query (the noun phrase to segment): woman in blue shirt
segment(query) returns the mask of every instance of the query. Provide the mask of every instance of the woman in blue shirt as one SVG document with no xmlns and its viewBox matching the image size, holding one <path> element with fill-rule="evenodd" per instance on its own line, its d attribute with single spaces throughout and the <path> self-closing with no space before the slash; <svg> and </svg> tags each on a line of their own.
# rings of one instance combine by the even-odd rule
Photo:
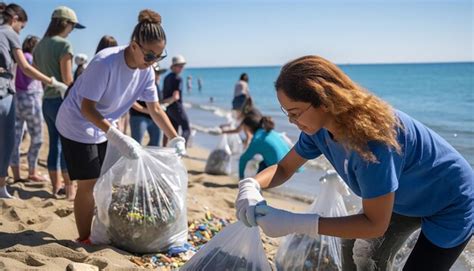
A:
<svg viewBox="0 0 474 271">
<path fill-rule="evenodd" d="M 405 265 L 404 270 L 449 270 L 472 236 L 474 219 L 474 173 L 467 161 L 446 141 L 430 129 L 404 113 L 391 108 L 387 103 L 356 84 L 334 64 L 318 56 L 305 56 L 290 62 L 283 67 L 275 85 L 281 109 L 302 132 L 296 146 L 276 165 L 268 168 L 254 177 L 240 181 L 236 205 L 238 218 L 248 226 L 260 226 L 267 235 L 277 237 L 293 233 L 300 233 L 315 236 L 319 234 L 344 238 L 343 245 L 343 270 L 367 269 L 386 270 L 398 250 L 411 233 L 421 227 L 420 236 Z M 324 154 L 353 192 L 362 198 L 363 209 L 360 214 L 337 218 L 321 217 L 317 214 L 299 214 L 277 209 L 266 205 L 258 190 L 281 185 L 291 177 L 298 168 L 308 160 Z"/>
<path fill-rule="evenodd" d="M 239 177 L 243 179 L 245 169 L 247 164 L 256 154 L 260 154 L 263 158 L 259 165 L 258 172 L 259 172 L 270 166 L 277 164 L 288 152 L 290 150 L 286 142 L 284 142 L 280 134 L 274 131 L 274 123 L 270 117 L 262 117 L 256 114 L 250 114 L 243 119 L 243 126 L 249 133 L 253 135 L 251 142 L 245 152 L 241 155 L 239 163 Z"/>
</svg>

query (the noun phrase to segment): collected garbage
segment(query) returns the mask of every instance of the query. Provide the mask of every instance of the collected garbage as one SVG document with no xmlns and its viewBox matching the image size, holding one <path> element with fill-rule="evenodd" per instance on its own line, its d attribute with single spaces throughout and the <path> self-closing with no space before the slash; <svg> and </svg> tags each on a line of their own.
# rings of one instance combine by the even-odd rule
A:
<svg viewBox="0 0 474 271">
<path fill-rule="evenodd" d="M 191 270 L 212 271 L 216 270 L 231 271 L 270 271 L 271 269 L 262 244 L 258 227 L 249 228 L 239 221 L 226 227 L 209 242 L 196 253 L 185 265 L 180 268 L 181 271 Z"/>
<path fill-rule="evenodd" d="M 207 160 L 205 168 L 205 172 L 209 174 L 216 175 L 231 175 L 231 155 L 232 153 L 229 146 L 226 133 L 221 138 L 221 139 L 215 150 L 212 151 Z"/>
<path fill-rule="evenodd" d="M 181 246 L 186 243 L 187 235 L 186 197 L 187 183 L 187 172 L 174 150 L 163 148 L 147 148 L 140 149 L 139 158 L 132 160 L 122 156 L 112 148 L 108 148 L 102 173 L 94 189 L 94 196 L 97 207 L 97 212 L 94 218 L 91 235 L 91 242 L 97 244 L 110 244 L 127 251 L 137 253 L 147 253 L 164 251 L 174 246 Z"/>
<path fill-rule="evenodd" d="M 146 255 L 142 257 L 132 257 L 130 260 L 139 266 L 147 268 L 152 268 L 161 271 L 168 271 L 176 269 L 183 266 L 196 252 L 198 250 L 226 226 L 230 223 L 228 219 L 220 218 L 213 215 L 208 211 L 202 219 L 196 220 L 189 222 L 188 233 L 188 242 L 182 246 L 172 247 L 165 253 L 159 253 L 150 255 Z"/>
<path fill-rule="evenodd" d="M 293 234 L 284 238 L 277 252 L 275 258 L 277 270 L 301 270 L 305 271 L 316 270 L 342 270 L 340 239 L 336 237 L 321 235 L 315 238 L 302 234 Z M 309 208 L 309 213 L 317 213 L 325 217 L 335 217 L 346 216 L 347 212 L 342 195 L 347 195 L 348 191 L 346 186 L 334 170 L 329 170 L 321 179 L 321 189 L 318 197 Z"/>
</svg>

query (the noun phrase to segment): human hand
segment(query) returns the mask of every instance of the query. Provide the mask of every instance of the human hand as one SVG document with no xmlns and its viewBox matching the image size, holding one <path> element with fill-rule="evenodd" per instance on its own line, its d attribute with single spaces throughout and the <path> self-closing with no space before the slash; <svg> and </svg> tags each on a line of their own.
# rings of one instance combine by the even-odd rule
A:
<svg viewBox="0 0 474 271">
<path fill-rule="evenodd" d="M 258 182 L 253 178 L 247 178 L 239 181 L 239 190 L 237 198 L 235 203 L 236 209 L 236 215 L 238 219 L 244 223 L 247 227 L 257 226 L 255 218 L 255 207 L 258 205 L 266 205 L 266 203 L 260 192 L 260 186 Z"/>
<path fill-rule="evenodd" d="M 261 227 L 265 234 L 271 237 L 281 237 L 292 233 L 305 234 L 315 238 L 318 234 L 319 220 L 319 214 L 305 214 L 295 213 L 279 209 L 266 205 L 261 205 L 255 207 L 255 215 L 257 224 Z"/>
<path fill-rule="evenodd" d="M 179 136 L 178 136 L 168 141 L 167 146 L 167 147 L 174 148 L 179 156 L 183 156 L 186 155 L 186 148 L 185 144 L 186 142 L 184 138 Z"/>
<path fill-rule="evenodd" d="M 112 125 L 107 132 L 106 135 L 109 143 L 118 149 L 120 153 L 130 159 L 138 159 L 139 155 L 140 145 L 132 138 L 124 134 L 119 130 Z"/>
<path fill-rule="evenodd" d="M 57 81 L 55 77 L 51 77 L 52 82 L 51 82 L 50 86 L 53 87 L 59 91 L 62 99 L 64 99 L 66 91 L 67 91 L 68 87 L 67 85 L 59 81 Z"/>
</svg>

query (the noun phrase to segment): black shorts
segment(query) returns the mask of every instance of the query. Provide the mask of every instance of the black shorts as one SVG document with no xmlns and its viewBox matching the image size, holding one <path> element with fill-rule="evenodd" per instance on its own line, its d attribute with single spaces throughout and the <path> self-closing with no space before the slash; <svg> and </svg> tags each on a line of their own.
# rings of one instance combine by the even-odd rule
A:
<svg viewBox="0 0 474 271">
<path fill-rule="evenodd" d="M 71 180 L 86 180 L 99 178 L 102 165 L 105 157 L 107 146 L 107 142 L 96 144 L 87 144 L 74 141 L 61 136 L 61 141 L 63 153 L 66 161 L 68 172 Z"/>
</svg>

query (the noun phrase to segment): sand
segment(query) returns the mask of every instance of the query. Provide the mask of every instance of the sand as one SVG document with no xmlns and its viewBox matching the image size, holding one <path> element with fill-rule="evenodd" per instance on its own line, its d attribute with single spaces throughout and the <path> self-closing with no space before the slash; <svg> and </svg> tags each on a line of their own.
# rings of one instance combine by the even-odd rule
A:
<svg viewBox="0 0 474 271">
<path fill-rule="evenodd" d="M 52 196 L 50 183 L 22 182 L 8 185 L 9 191 L 18 199 L 4 200 L 0 199 L 0 270 L 65 270 L 72 263 L 85 263 L 103 270 L 125 270 L 142 269 L 130 261 L 132 254 L 110 246 L 91 246 L 78 244 L 73 241 L 78 237 L 74 218 L 72 202 L 62 199 L 56 199 Z M 234 202 L 237 192 L 237 179 L 232 177 L 208 175 L 204 173 L 205 162 L 210 151 L 198 147 L 194 147 L 188 150 L 189 157 L 183 160 L 188 171 L 189 183 L 187 199 L 188 220 L 201 219 L 208 210 L 215 215 L 235 220 Z M 308 207 L 308 203 L 273 193 L 265 192 L 264 196 L 270 205 L 296 211 L 301 211 Z M 474 270 L 474 240 L 471 240 L 460 259 L 464 264 L 456 263 L 453 270 Z M 279 240 L 266 237 L 261 234 L 268 259 L 272 262 L 279 244 Z M 48 145 L 46 140 L 40 152 L 39 169 L 40 174 L 47 175 L 46 160 Z M 22 177 L 27 177 L 26 153 L 29 142 L 28 136 L 21 146 L 21 165 Z"/>
<path fill-rule="evenodd" d="M 95 266 L 102 270 L 139 269 L 130 259 L 134 255 L 110 246 L 91 246 L 78 244 L 73 241 L 78 237 L 73 211 L 73 203 L 64 199 L 56 199 L 52 197 L 50 183 L 20 182 L 8 185 L 9 191 L 18 199 L 0 200 L 0 270 L 65 270 L 70 263 L 83 263 Z M 211 176 L 204 173 L 205 161 L 209 152 L 199 147 L 193 147 L 188 152 L 190 157 L 183 159 L 188 170 L 189 184 L 187 202 L 189 219 L 197 219 L 202 218 L 207 210 L 218 216 L 235 220 L 234 202 L 237 192 L 237 179 L 224 176 Z M 271 193 L 264 193 L 265 197 L 270 204 L 295 210 L 303 210 L 308 204 Z M 265 250 L 271 261 L 278 246 L 278 240 L 263 237 Z M 41 149 L 38 169 L 40 173 L 47 176 L 46 161 L 48 145 L 46 142 Z M 26 156 L 22 154 L 21 161 L 22 177 L 27 177 Z M 21 154 L 26 153 L 29 142 L 28 137 L 21 146 Z"/>
</svg>

